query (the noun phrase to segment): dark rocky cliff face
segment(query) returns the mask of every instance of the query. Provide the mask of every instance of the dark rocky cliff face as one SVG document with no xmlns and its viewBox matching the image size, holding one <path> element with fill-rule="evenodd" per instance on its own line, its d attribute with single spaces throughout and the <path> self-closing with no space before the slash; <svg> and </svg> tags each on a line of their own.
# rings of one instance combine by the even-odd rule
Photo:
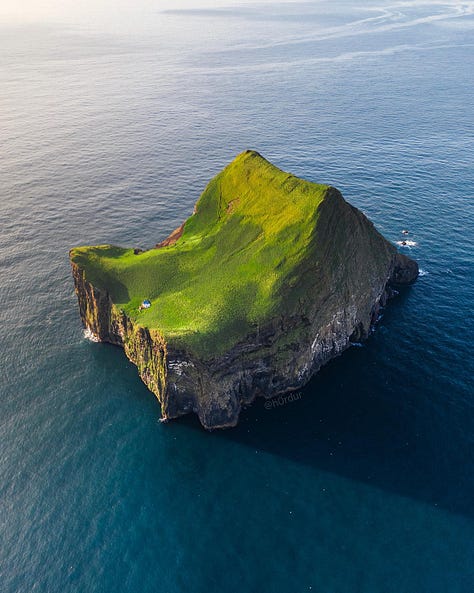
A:
<svg viewBox="0 0 474 593">
<path fill-rule="evenodd" d="M 122 346 L 128 358 L 137 366 L 140 377 L 160 401 L 163 419 L 170 419 L 192 412 L 196 413 L 205 428 L 233 427 L 237 422 L 242 405 L 249 404 L 257 396 L 270 397 L 302 387 L 322 365 L 348 348 L 352 342 L 366 339 L 377 318 L 379 310 L 393 293 L 392 287 L 411 283 L 418 277 L 417 263 L 401 254 L 377 232 L 365 216 L 346 202 L 334 188 L 321 205 L 318 229 L 314 239 L 319 256 L 318 261 L 306 261 L 304 269 L 295 271 L 295 278 L 305 274 L 305 289 L 291 315 L 276 315 L 221 356 L 203 360 L 182 349 L 175 349 L 158 331 L 138 326 L 114 305 L 107 291 L 96 288 L 87 281 L 84 272 L 73 262 L 73 274 L 82 322 L 99 340 Z"/>
</svg>

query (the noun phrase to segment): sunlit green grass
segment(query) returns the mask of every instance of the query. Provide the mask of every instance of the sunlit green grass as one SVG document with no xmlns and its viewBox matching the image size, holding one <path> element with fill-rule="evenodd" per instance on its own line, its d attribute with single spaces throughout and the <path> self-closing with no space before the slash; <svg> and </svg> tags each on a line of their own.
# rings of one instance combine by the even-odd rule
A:
<svg viewBox="0 0 474 593">
<path fill-rule="evenodd" d="M 108 290 L 114 303 L 141 325 L 159 329 L 166 338 L 203 356 L 211 356 L 222 352 L 251 331 L 258 325 L 291 304 L 289 280 L 301 260 L 308 255 L 307 250 L 317 222 L 318 208 L 329 187 L 301 180 L 276 168 L 257 153 L 248 151 L 239 156 L 209 183 L 197 204 L 196 213 L 187 220 L 181 238 L 173 245 L 136 254 L 133 250 L 110 246 L 80 247 L 72 250 L 71 257 L 85 272 L 87 280 L 99 288 Z M 150 309 L 139 311 L 139 305 L 145 298 L 153 302 Z"/>
</svg>

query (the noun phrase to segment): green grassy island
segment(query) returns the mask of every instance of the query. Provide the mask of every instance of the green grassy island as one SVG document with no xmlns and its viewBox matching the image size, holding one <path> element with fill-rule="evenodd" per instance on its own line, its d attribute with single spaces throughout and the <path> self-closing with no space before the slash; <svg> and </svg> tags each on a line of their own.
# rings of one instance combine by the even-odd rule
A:
<svg viewBox="0 0 474 593">
<path fill-rule="evenodd" d="M 366 338 L 375 314 L 390 294 L 390 284 L 411 283 L 419 273 L 416 263 L 397 252 L 376 230 L 362 213 L 348 204 L 335 188 L 306 181 L 279 170 L 256 152 L 250 150 L 241 154 L 209 183 L 186 222 L 154 248 L 147 251 L 104 245 L 73 248 L 70 254 L 83 324 L 100 340 L 122 345 L 128 357 L 138 366 L 140 376 L 161 402 L 164 419 L 195 411 L 206 428 L 235 425 L 242 404 L 248 403 L 257 395 L 268 397 L 302 386 L 321 365 L 355 341 Z"/>
</svg>

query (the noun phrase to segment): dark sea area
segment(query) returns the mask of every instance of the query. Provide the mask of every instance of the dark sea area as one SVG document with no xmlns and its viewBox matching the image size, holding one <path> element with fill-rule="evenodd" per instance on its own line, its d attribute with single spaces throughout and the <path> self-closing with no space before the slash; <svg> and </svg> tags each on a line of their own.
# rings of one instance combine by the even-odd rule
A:
<svg viewBox="0 0 474 593">
<path fill-rule="evenodd" d="M 0 6 L 0 590 L 4 593 L 470 593 L 474 592 L 474 254 L 474 2 L 413 1 L 341 2 L 174 2 L 90 1 L 64 4 L 64 10 L 10 16 Z M 192 416 L 166 424 L 160 423 L 160 407 L 120 348 L 88 341 L 81 326 L 68 257 L 72 246 L 105 243 L 150 248 L 186 219 L 207 182 L 241 151 L 253 148 L 281 168 L 310 180 L 334 185 L 394 243 L 407 239 L 415 244 L 398 248 L 417 260 L 422 270 L 418 281 L 391 302 L 371 339 L 327 364 L 296 397 L 268 407 L 262 399 L 244 411 L 237 429 L 206 432 Z"/>
</svg>

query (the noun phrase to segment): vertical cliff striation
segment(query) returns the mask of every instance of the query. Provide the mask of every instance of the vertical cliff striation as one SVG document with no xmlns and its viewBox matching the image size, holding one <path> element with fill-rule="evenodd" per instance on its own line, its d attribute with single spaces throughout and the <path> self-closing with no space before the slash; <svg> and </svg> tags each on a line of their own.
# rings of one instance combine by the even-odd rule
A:
<svg viewBox="0 0 474 593">
<path fill-rule="evenodd" d="M 128 358 L 137 366 L 140 377 L 160 402 L 164 420 L 195 412 L 206 429 L 236 425 L 241 407 L 260 395 L 267 398 L 302 387 L 321 366 L 351 345 L 367 338 L 380 310 L 393 293 L 393 287 L 412 283 L 418 275 L 418 265 L 385 240 L 364 215 L 345 201 L 335 188 L 313 184 L 278 170 L 254 151 L 243 153 L 209 184 L 196 207 L 195 213 L 171 240 L 159 243 L 158 248 L 144 252 L 104 246 L 71 249 L 70 256 L 82 323 L 98 340 L 122 346 Z M 138 306 L 145 297 L 151 300 L 151 309 L 145 312 Z"/>
<path fill-rule="evenodd" d="M 72 267 L 75 289 L 78 300 L 81 319 L 86 330 L 100 342 L 106 342 L 123 347 L 126 355 L 137 367 L 140 377 L 150 390 L 156 395 L 160 402 L 165 416 L 167 403 L 165 398 L 166 390 L 167 360 L 166 343 L 159 331 L 142 327 L 136 324 L 120 309 L 113 303 L 109 293 L 105 290 L 97 288 L 86 280 L 84 271 L 79 268 L 76 264 L 72 263 Z"/>
</svg>

